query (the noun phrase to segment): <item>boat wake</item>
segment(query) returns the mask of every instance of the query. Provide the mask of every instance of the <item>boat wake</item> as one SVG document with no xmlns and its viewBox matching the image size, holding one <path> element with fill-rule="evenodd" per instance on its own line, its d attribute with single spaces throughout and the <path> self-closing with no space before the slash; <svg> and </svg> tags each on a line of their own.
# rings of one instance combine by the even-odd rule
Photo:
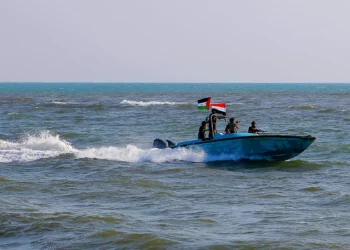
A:
<svg viewBox="0 0 350 250">
<path fill-rule="evenodd" d="M 153 162 L 157 163 L 179 161 L 197 162 L 201 162 L 205 161 L 206 155 L 202 152 L 195 152 L 190 150 L 182 149 L 175 150 L 171 149 L 159 150 L 161 149 L 142 149 L 137 147 L 133 145 L 128 145 L 124 147 L 111 147 L 91 148 L 79 151 L 74 154 L 78 158 L 90 158 L 112 160 L 116 161 L 129 162 Z"/>
<path fill-rule="evenodd" d="M 211 156 L 206 154 L 202 151 L 182 148 L 172 149 L 157 149 L 153 148 L 145 149 L 140 148 L 134 145 L 128 145 L 120 147 L 111 146 L 101 147 L 94 147 L 83 149 L 77 149 L 69 142 L 61 138 L 60 135 L 53 134 L 49 131 L 43 131 L 39 133 L 27 135 L 15 142 L 12 141 L 0 140 L 0 162 L 4 163 L 17 162 L 29 162 L 47 158 L 52 158 L 67 154 L 72 155 L 76 158 L 103 159 L 106 160 L 126 162 L 153 162 L 157 163 L 178 161 L 193 162 L 208 162 L 222 160 L 237 160 L 240 158 L 232 155 L 220 156 Z"/>
<path fill-rule="evenodd" d="M 53 135 L 48 131 L 43 131 L 38 134 L 32 135 L 28 135 L 24 137 L 17 142 L 15 142 L 0 140 L 0 162 L 23 162 L 34 161 L 40 159 L 59 156 L 59 155 L 69 153 L 73 153 L 75 150 L 70 143 L 60 138 L 59 135 Z"/>
</svg>

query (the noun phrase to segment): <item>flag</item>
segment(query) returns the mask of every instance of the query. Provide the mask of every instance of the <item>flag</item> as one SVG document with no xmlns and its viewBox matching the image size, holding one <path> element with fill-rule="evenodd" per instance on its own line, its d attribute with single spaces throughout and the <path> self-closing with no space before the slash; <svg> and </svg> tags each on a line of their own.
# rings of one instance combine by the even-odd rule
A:
<svg viewBox="0 0 350 250">
<path fill-rule="evenodd" d="M 197 107 L 202 110 L 209 110 L 210 108 L 211 97 L 206 97 L 208 98 L 205 98 L 198 100 L 198 104 Z"/>
<path fill-rule="evenodd" d="M 215 112 L 223 115 L 226 116 L 226 103 L 212 103 L 211 106 L 213 112 L 215 109 Z"/>
</svg>

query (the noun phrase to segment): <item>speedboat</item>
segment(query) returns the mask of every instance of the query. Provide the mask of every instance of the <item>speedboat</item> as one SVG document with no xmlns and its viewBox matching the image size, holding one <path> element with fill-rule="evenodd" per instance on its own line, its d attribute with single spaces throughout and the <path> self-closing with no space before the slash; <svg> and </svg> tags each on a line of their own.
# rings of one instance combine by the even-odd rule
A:
<svg viewBox="0 0 350 250">
<path fill-rule="evenodd" d="M 203 151 L 207 154 L 213 156 L 233 155 L 237 159 L 260 160 L 283 161 L 296 157 L 308 148 L 313 143 L 316 138 L 310 135 L 305 136 L 272 134 L 264 133 L 216 133 L 210 138 L 192 140 L 175 143 L 169 140 L 155 139 L 153 143 L 153 148 L 183 148 Z M 228 117 L 218 116 L 219 119 L 223 119 L 227 122 Z"/>
</svg>

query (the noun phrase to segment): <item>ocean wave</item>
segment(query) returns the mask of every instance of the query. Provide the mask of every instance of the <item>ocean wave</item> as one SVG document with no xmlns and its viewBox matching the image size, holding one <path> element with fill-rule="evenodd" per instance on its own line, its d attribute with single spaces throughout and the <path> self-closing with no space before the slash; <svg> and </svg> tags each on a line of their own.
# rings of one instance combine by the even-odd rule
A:
<svg viewBox="0 0 350 250">
<path fill-rule="evenodd" d="M 321 187 L 315 186 L 312 186 L 308 187 L 300 189 L 300 191 L 309 192 L 316 192 L 323 191 L 323 188 Z"/>
<path fill-rule="evenodd" d="M 318 112 L 325 113 L 331 113 L 336 111 L 333 109 L 323 109 Z"/>
<path fill-rule="evenodd" d="M 321 113 L 334 113 L 332 112 L 336 113 L 340 113 L 339 112 L 343 114 L 347 114 L 350 113 L 350 110 L 342 109 L 333 109 L 329 108 L 327 109 L 322 109 L 318 111 Z"/>
<path fill-rule="evenodd" d="M 53 104 L 60 105 L 64 105 L 68 104 L 68 102 L 62 101 L 52 101 Z"/>
<path fill-rule="evenodd" d="M 20 116 L 20 113 L 16 112 L 5 112 L 6 115 L 11 117 L 12 116 Z"/>
<path fill-rule="evenodd" d="M 316 109 L 316 107 L 312 105 L 302 105 L 298 106 L 290 106 L 287 108 L 292 109 L 308 110 L 312 110 Z"/>
<path fill-rule="evenodd" d="M 87 104 L 83 104 L 74 102 L 70 102 L 62 100 L 52 100 L 54 101 L 40 103 L 38 107 L 39 108 L 43 108 L 43 107 L 47 108 L 47 107 L 51 108 L 52 107 L 69 108 L 74 108 L 85 107 L 86 105 Z"/>
<path fill-rule="evenodd" d="M 189 103 L 183 102 L 169 102 L 151 101 L 137 101 L 123 100 L 123 101 L 119 103 L 126 106 L 146 106 L 163 105 L 185 105 Z"/>
</svg>

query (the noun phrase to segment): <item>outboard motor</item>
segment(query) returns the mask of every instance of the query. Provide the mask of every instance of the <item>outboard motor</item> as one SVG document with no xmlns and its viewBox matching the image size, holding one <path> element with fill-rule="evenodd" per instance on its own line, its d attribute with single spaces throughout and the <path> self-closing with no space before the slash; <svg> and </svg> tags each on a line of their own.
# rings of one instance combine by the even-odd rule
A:
<svg viewBox="0 0 350 250">
<path fill-rule="evenodd" d="M 168 147 L 172 148 L 176 147 L 176 143 L 174 143 L 174 142 L 170 140 L 166 140 L 167 144 L 168 142 Z"/>
<path fill-rule="evenodd" d="M 158 138 L 154 140 L 153 144 L 153 148 L 164 149 L 168 147 L 168 143 L 165 141 L 161 139 L 158 139 Z"/>
<path fill-rule="evenodd" d="M 172 142 L 174 141 L 169 140 L 165 140 L 159 139 L 158 138 L 154 140 L 153 144 L 153 148 L 163 149 L 168 148 L 172 148 L 176 147 L 176 143 Z"/>
</svg>

